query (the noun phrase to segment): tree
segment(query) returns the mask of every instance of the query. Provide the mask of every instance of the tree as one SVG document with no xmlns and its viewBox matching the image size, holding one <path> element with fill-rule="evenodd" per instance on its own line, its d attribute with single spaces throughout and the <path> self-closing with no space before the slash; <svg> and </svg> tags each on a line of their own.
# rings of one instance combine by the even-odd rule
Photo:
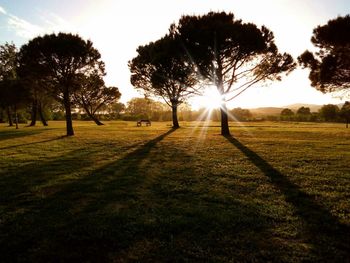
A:
<svg viewBox="0 0 350 263">
<path fill-rule="evenodd" d="M 321 116 L 326 121 L 336 121 L 338 117 L 339 113 L 339 107 L 336 105 L 330 104 L 326 104 L 328 105 L 323 105 L 319 111 L 319 112 Z"/>
<path fill-rule="evenodd" d="M 233 14 L 223 12 L 219 13 L 211 12 L 202 16 L 183 16 L 176 27 L 177 32 L 181 38 L 198 74 L 202 81 L 215 85 L 222 97 L 221 116 L 221 134 L 226 135 L 230 134 L 228 123 L 228 114 L 226 106 L 226 102 L 235 98 L 252 86 L 268 80 L 280 80 L 282 73 L 288 73 L 295 68 L 295 64 L 291 56 L 285 53 L 283 54 L 279 53 L 274 41 L 273 33 L 264 26 L 260 28 L 251 23 L 244 23 L 240 20 L 235 20 Z"/>
<path fill-rule="evenodd" d="M 7 120 L 9 124 L 9 126 L 13 126 L 12 114 L 11 105 L 9 98 L 9 94 L 10 92 L 8 84 L 8 81 L 3 81 L 0 81 L 0 107 L 4 110 L 6 111 L 7 116 Z"/>
<path fill-rule="evenodd" d="M 108 105 L 107 110 L 110 115 L 111 118 L 114 119 L 120 119 L 121 115 L 121 113 L 125 111 L 126 107 L 125 104 L 124 104 L 120 102 L 115 102 Z"/>
<path fill-rule="evenodd" d="M 281 111 L 281 116 L 288 116 L 289 117 L 294 115 L 294 112 L 290 109 L 288 108 L 286 108 Z"/>
<path fill-rule="evenodd" d="M 235 120 L 240 121 L 246 121 L 252 118 L 252 116 L 251 112 L 247 109 L 237 108 L 235 108 L 231 110 L 231 113 Z"/>
<path fill-rule="evenodd" d="M 0 95 L 4 95 L 6 99 L 6 104 L 9 108 L 13 109 L 15 120 L 16 129 L 18 129 L 18 111 L 20 108 L 24 108 L 27 104 L 29 100 L 29 97 L 28 90 L 24 88 L 23 83 L 22 83 L 17 79 L 5 79 L 7 80 L 0 81 L 0 91 L 1 89 Z M 13 122 L 12 121 L 12 117 L 10 112 L 9 114 L 9 122 Z M 14 126 L 11 123 L 10 124 L 10 126 Z"/>
<path fill-rule="evenodd" d="M 11 107 L 12 102 L 10 102 L 10 98 L 14 95 L 11 91 L 11 87 L 13 81 L 17 79 L 17 74 L 16 70 L 17 66 L 17 49 L 14 43 L 10 44 L 6 42 L 4 45 L 0 45 L 0 81 L 2 84 L 0 88 L 0 108 L 6 109 L 8 117 L 9 126 L 13 126 L 12 118 Z"/>
<path fill-rule="evenodd" d="M 2 108 L 1 107 L 0 105 L 0 123 L 4 123 L 4 112 Z M 1 90 L 0 92 L 0 98 L 1 96 Z"/>
<path fill-rule="evenodd" d="M 39 79 L 33 79 L 27 82 L 24 78 L 25 85 L 30 95 L 31 101 L 31 122 L 29 126 L 36 126 L 37 116 L 38 114 L 43 126 L 48 126 L 48 124 L 44 115 L 44 111 L 46 107 L 47 107 L 53 103 L 53 99 L 49 91 L 45 89 L 45 83 L 44 83 Z"/>
<path fill-rule="evenodd" d="M 170 33 L 156 42 L 152 42 L 147 45 L 138 47 L 137 51 L 139 55 L 129 62 L 129 66 L 131 73 L 131 84 L 137 88 L 145 91 L 147 95 L 153 95 L 162 98 L 172 108 L 173 128 L 179 128 L 178 118 L 177 113 L 178 107 L 189 95 L 198 93 L 195 87 L 197 81 L 192 64 L 188 62 L 187 55 L 182 47 L 182 43 L 171 29 Z"/>
<path fill-rule="evenodd" d="M 80 36 L 71 34 L 60 33 L 58 34 L 45 35 L 42 37 L 37 37 L 31 40 L 27 44 L 22 46 L 19 57 L 20 69 L 22 73 L 28 81 L 38 79 L 42 80 L 53 96 L 64 105 L 66 122 L 67 136 L 74 135 L 71 111 L 73 93 L 81 88 L 81 84 L 77 81 L 82 75 L 89 76 L 98 71 L 104 74 L 104 64 L 101 60 L 101 55 L 93 46 L 91 41 L 84 41 Z"/>
<path fill-rule="evenodd" d="M 298 58 L 299 63 L 305 68 L 309 68 L 310 70 L 309 78 L 312 86 L 324 93 L 333 92 L 339 92 L 343 95 L 349 95 L 350 79 L 350 15 L 330 20 L 326 25 L 316 27 L 313 31 L 313 35 L 310 41 L 318 48 L 318 52 L 313 53 L 307 50 L 301 55 Z"/>
<path fill-rule="evenodd" d="M 76 104 L 83 108 L 89 117 L 98 125 L 104 125 L 98 118 L 96 114 L 101 108 L 110 104 L 118 100 L 122 96 L 118 88 L 114 87 L 106 87 L 101 75 L 95 74 L 87 77 L 83 76 L 78 80 L 80 82 L 81 88 L 77 90 L 74 94 L 74 100 Z"/>
<path fill-rule="evenodd" d="M 297 111 L 297 114 L 302 115 L 310 115 L 311 113 L 311 111 L 309 107 L 302 107 L 304 106 L 300 107 Z"/>
<path fill-rule="evenodd" d="M 2 106 L 7 105 L 8 119 L 11 127 L 12 125 L 12 121 L 11 112 L 12 110 L 7 101 L 7 98 L 5 94 L 12 97 L 12 102 L 15 99 L 11 96 L 15 96 L 16 94 L 12 94 L 13 85 L 12 80 L 18 80 L 19 78 L 17 70 L 18 68 L 18 53 L 17 49 L 15 45 L 6 43 L 0 47 L 0 80 L 5 81 L 5 85 L 3 85 L 4 91 L 3 90 L 2 101 L 0 103 Z M 37 85 L 31 87 L 29 83 L 22 80 L 15 85 L 16 86 L 21 89 L 26 89 L 26 91 L 22 91 L 17 94 L 21 96 L 24 94 L 32 97 L 32 122 L 30 126 L 35 125 L 36 115 L 38 111 L 43 123 L 47 125 L 42 113 L 42 102 L 37 98 L 41 96 L 38 91 Z M 19 98 L 18 101 L 20 101 L 24 98 Z M 35 81 L 39 83 L 39 80 Z"/>
<path fill-rule="evenodd" d="M 160 120 L 168 107 L 169 106 L 165 104 L 148 98 L 132 98 L 131 100 L 127 102 L 127 106 L 125 111 L 126 115 L 123 119 L 130 120 L 143 119 Z"/>
<path fill-rule="evenodd" d="M 311 115 L 311 111 L 309 107 L 303 107 L 303 106 L 299 108 L 296 113 L 297 115 L 298 120 L 301 121 L 306 121 L 310 120 Z"/>
<path fill-rule="evenodd" d="M 293 116 L 294 116 L 294 112 L 290 109 L 288 108 L 286 108 L 282 110 L 280 114 L 281 120 L 288 120 L 288 121 L 292 120 Z"/>
<path fill-rule="evenodd" d="M 151 105 L 153 101 L 151 99 L 145 98 L 132 98 L 131 100 L 127 102 L 126 113 L 133 116 L 137 116 L 141 118 L 150 118 L 151 110 L 152 112 L 152 107 Z"/>
<path fill-rule="evenodd" d="M 0 81 L 5 80 L 12 80 L 16 78 L 17 74 L 16 75 L 17 59 L 17 50 L 16 46 L 12 43 L 13 44 L 10 44 L 6 42 L 4 45 L 0 45 Z"/>
<path fill-rule="evenodd" d="M 346 128 L 348 128 L 348 125 L 350 121 L 350 102 L 348 101 L 346 101 L 342 107 L 340 111 L 340 116 L 345 120 L 346 124 Z"/>
</svg>

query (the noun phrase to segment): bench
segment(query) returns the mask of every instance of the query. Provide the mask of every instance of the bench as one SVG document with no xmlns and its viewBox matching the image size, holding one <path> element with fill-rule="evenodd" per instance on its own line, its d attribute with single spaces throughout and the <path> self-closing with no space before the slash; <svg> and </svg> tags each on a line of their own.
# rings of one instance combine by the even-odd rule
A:
<svg viewBox="0 0 350 263">
<path fill-rule="evenodd" d="M 145 123 L 147 127 L 148 126 L 151 126 L 151 121 L 146 119 L 142 119 L 142 120 L 137 121 L 137 125 L 138 127 L 142 126 L 142 123 Z"/>
</svg>

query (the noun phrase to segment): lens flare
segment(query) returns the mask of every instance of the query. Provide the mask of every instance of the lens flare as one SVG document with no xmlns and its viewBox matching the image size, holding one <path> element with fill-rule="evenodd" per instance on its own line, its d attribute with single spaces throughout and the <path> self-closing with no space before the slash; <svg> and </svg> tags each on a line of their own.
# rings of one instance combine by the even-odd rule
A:
<svg viewBox="0 0 350 263">
<path fill-rule="evenodd" d="M 204 93 L 202 99 L 202 105 L 207 108 L 211 110 L 215 109 L 219 109 L 221 106 L 223 101 L 224 101 L 223 97 L 218 91 L 216 87 L 212 86 L 208 88 L 207 88 Z"/>
</svg>

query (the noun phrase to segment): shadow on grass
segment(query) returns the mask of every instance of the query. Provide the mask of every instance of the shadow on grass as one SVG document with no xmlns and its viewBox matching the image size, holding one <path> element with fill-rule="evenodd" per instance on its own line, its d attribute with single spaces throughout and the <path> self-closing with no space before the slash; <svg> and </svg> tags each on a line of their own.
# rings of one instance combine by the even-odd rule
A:
<svg viewBox="0 0 350 263">
<path fill-rule="evenodd" d="M 149 153 L 154 146 L 175 130 L 171 129 L 167 132 L 146 143 L 123 158 L 102 167 L 83 177 L 60 185 L 54 184 L 41 190 L 42 195 L 33 192 L 33 188 L 44 185 L 62 175 L 88 167 L 94 155 L 92 150 L 81 149 L 67 153 L 52 160 L 36 164 L 31 164 L 21 168 L 19 172 L 11 175 L 1 174 L 0 188 L 2 195 L 0 202 L 1 215 L 0 220 L 0 249 L 3 261 L 8 262 L 25 260 L 31 262 L 50 262 L 55 261 L 68 262 L 85 262 L 89 261 L 100 262 L 106 262 L 112 249 L 118 247 L 125 247 L 133 237 L 133 218 L 129 216 L 135 212 L 129 209 L 127 214 L 111 213 L 110 209 L 116 209 L 111 204 L 115 203 L 119 206 L 131 206 L 138 197 L 138 193 L 135 188 L 143 182 L 144 174 L 140 167 L 142 161 Z M 136 213 L 141 213 L 143 207 L 139 207 Z"/>
<path fill-rule="evenodd" d="M 265 240 L 269 229 L 269 218 L 260 214 L 258 208 L 241 202 L 230 195 L 221 195 L 219 190 L 211 189 L 211 178 L 197 174 L 194 165 L 194 157 L 177 147 L 174 142 L 158 144 L 167 136 L 176 131 L 172 129 L 140 146 L 135 150 L 67 184 L 55 186 L 41 198 L 34 199 L 27 193 L 31 186 L 43 184 L 48 176 L 44 171 L 51 170 L 54 176 L 81 169 L 93 161 L 93 152 L 74 151 L 44 164 L 24 168 L 19 179 L 7 185 L 18 190 L 7 190 L 8 199 L 4 203 L 9 206 L 19 206 L 18 212 L 3 220 L 0 229 L 0 250 L 4 262 L 9 262 L 25 260 L 31 262 L 205 262 L 209 261 L 218 262 L 233 260 L 251 262 L 275 260 L 277 262 L 283 261 L 283 248 L 269 240 Z M 28 185 L 20 186 L 26 175 L 33 175 L 37 180 Z M 60 162 L 68 163 L 69 170 L 64 172 L 60 168 Z M 271 254 L 279 248 L 282 252 Z"/>
<path fill-rule="evenodd" d="M 90 164 L 94 150 L 86 151 L 82 151 L 78 149 L 57 157 L 46 160 L 39 161 L 22 166 L 16 166 L 11 170 L 4 170 L 0 171 L 0 188 L 1 196 L 0 203 L 3 207 L 10 202 L 16 201 L 31 195 L 34 192 L 43 185 L 45 185 L 60 178 L 60 176 L 64 176 L 71 171 L 72 172 L 82 169 Z M 9 207 L 16 209 L 16 207 Z"/>
<path fill-rule="evenodd" d="M 0 131 L 0 141 L 5 140 L 18 138 L 22 137 L 29 136 L 42 133 L 45 130 L 39 129 L 41 130 L 26 130 L 20 129 L 22 130 L 18 130 L 12 129 L 14 130 L 6 130 Z"/>
<path fill-rule="evenodd" d="M 59 136 L 57 137 L 45 140 L 34 142 L 27 143 L 14 145 L 3 147 L 0 148 L 0 150 L 4 150 L 11 149 L 19 147 L 29 146 L 32 145 L 45 143 L 54 141 L 59 140 L 64 138 L 68 138 L 68 136 Z"/>
<path fill-rule="evenodd" d="M 325 208 L 317 203 L 313 195 L 311 195 L 302 191 L 299 186 L 290 181 L 288 178 L 272 166 L 260 156 L 256 153 L 231 136 L 226 136 L 226 139 L 243 153 L 255 166 L 261 170 L 282 193 L 288 203 L 292 204 L 296 211 L 298 216 L 304 221 L 306 228 L 304 234 L 309 242 L 314 246 L 314 253 L 316 257 L 323 262 L 346 262 L 350 257 L 350 230 L 349 226 L 343 224 Z"/>
</svg>

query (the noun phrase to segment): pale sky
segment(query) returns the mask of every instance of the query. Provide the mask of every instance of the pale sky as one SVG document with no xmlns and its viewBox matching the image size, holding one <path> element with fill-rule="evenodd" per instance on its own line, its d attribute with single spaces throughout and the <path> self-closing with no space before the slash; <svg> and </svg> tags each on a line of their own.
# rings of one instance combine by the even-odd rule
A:
<svg viewBox="0 0 350 263">
<path fill-rule="evenodd" d="M 306 49 L 313 49 L 310 40 L 313 28 L 324 24 L 330 19 L 350 13 L 350 0 L 344 0 L 198 0 L 125 0 L 101 0 L 97 1 L 89 0 L 0 0 L 0 44 L 12 41 L 19 47 L 35 36 L 55 32 L 68 32 L 77 33 L 85 39 L 89 39 L 93 41 L 95 47 L 99 50 L 106 65 L 107 76 L 105 80 L 107 85 L 118 87 L 122 94 L 121 102 L 127 102 L 130 98 L 141 95 L 130 84 L 130 74 L 127 64 L 136 54 L 136 47 L 156 40 L 168 32 L 169 24 L 178 21 L 182 14 L 204 14 L 210 11 L 219 11 L 234 12 L 236 19 L 241 19 L 245 22 L 253 22 L 259 26 L 264 25 L 274 32 L 276 44 L 281 52 L 288 52 L 295 58 Z M 325 95 L 312 88 L 308 79 L 308 71 L 298 69 L 278 83 L 274 83 L 268 87 L 258 87 L 248 90 L 227 105 L 233 107 L 283 106 L 294 103 L 324 104 L 342 102 L 329 94 Z M 206 99 L 197 99 L 192 102 L 196 108 L 206 103 Z"/>
</svg>

